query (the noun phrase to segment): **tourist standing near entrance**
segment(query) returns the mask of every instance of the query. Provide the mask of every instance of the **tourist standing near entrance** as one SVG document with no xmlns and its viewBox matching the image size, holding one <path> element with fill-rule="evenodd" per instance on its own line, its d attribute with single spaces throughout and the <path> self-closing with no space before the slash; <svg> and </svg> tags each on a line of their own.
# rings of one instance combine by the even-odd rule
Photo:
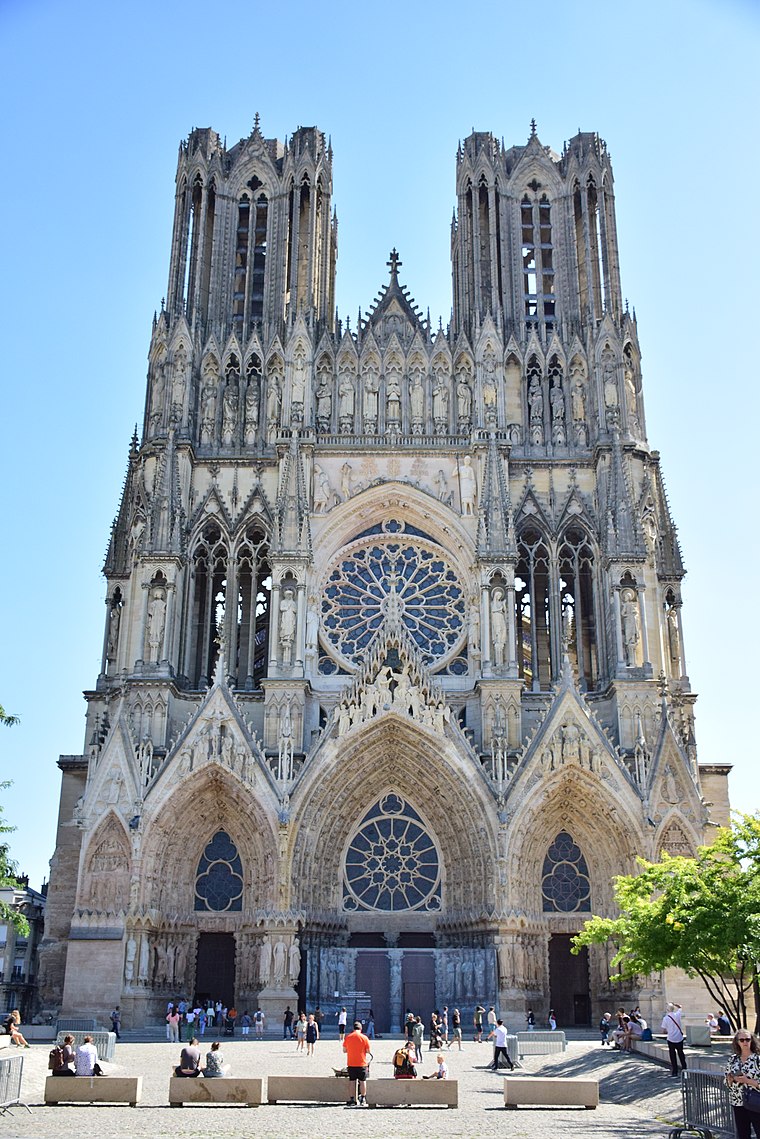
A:
<svg viewBox="0 0 760 1139">
<path fill-rule="evenodd" d="M 371 1056 L 369 1039 L 362 1031 L 362 1025 L 360 1021 L 356 1021 L 352 1032 L 346 1036 L 343 1042 L 343 1050 L 347 1056 L 348 1078 L 356 1084 L 354 1097 L 348 1101 L 348 1106 L 355 1106 L 366 1107 L 366 1085 L 367 1071 Z"/>
<path fill-rule="evenodd" d="M 309 1057 L 314 1054 L 314 1046 L 319 1037 L 319 1029 L 313 1014 L 309 1014 L 308 1020 L 306 1026 L 305 1036 L 306 1042 L 306 1053 Z"/>
<path fill-rule="evenodd" d="M 474 1042 L 482 1042 L 483 1022 L 483 1017 L 486 1011 L 482 1004 L 478 1003 L 475 1008 L 473 1017 L 474 1033 Z"/>
<path fill-rule="evenodd" d="M 507 1042 L 508 1030 L 501 1019 L 497 1019 L 496 1023 L 490 1033 L 488 1038 L 494 1040 L 494 1053 L 492 1065 L 489 1066 L 495 1071 L 498 1070 L 500 1056 L 503 1056 L 510 1071 L 514 1070 L 514 1065 L 508 1053 Z"/>
<path fill-rule="evenodd" d="M 257 1009 L 254 1015 L 254 1020 L 255 1034 L 258 1039 L 262 1040 L 265 1026 L 265 1015 L 261 1009 Z"/>
</svg>

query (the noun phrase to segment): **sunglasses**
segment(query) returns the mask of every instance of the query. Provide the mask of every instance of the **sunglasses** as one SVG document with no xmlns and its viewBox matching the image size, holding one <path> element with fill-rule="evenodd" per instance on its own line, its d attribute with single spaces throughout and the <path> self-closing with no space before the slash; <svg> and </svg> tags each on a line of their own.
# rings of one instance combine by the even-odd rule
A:
<svg viewBox="0 0 760 1139">
<path fill-rule="evenodd" d="M 738 1042 L 741 1043 L 750 1043 L 752 1039 L 751 1037 L 737 1037 Z"/>
</svg>

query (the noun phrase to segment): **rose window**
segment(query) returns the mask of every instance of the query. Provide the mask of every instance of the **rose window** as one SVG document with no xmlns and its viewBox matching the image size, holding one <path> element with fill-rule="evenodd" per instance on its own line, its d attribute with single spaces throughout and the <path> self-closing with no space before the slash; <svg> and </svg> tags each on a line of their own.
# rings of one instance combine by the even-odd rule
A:
<svg viewBox="0 0 760 1139">
<path fill-rule="evenodd" d="M 385 532 L 358 539 L 345 550 L 329 572 L 322 591 L 321 624 L 323 642 L 342 666 L 349 668 L 356 663 L 387 617 L 395 615 L 419 647 L 426 661 L 438 668 L 449 662 L 461 645 L 465 634 L 465 592 L 459 577 L 441 547 L 416 532 L 405 536 L 402 523 L 386 523 Z"/>
<path fill-rule="evenodd" d="M 234 842 L 225 831 L 219 830 L 207 845 L 200 860 L 196 877 L 194 910 L 199 911 L 241 911 L 243 889 L 242 864 Z"/>
<path fill-rule="evenodd" d="M 544 861 L 542 876 L 543 911 L 567 913 L 578 912 L 591 912 L 590 887 L 587 864 L 581 850 L 567 832 L 560 832 L 551 845 Z"/>
<path fill-rule="evenodd" d="M 409 910 L 438 911 L 441 907 L 440 868 L 436 847 L 422 820 L 406 801 L 394 794 L 388 794 L 364 816 L 351 842 L 346 855 L 343 894 L 345 910 L 379 910 L 389 912 Z"/>
</svg>

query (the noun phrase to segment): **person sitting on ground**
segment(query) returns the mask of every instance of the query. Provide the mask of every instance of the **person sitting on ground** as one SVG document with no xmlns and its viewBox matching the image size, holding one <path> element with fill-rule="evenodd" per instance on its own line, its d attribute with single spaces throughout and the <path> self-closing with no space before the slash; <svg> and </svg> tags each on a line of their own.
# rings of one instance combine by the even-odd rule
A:
<svg viewBox="0 0 760 1139">
<path fill-rule="evenodd" d="M 200 1064 L 200 1051 L 197 1038 L 193 1037 L 189 1041 L 181 1050 L 180 1063 L 174 1070 L 174 1074 L 178 1077 L 196 1078 L 201 1075 Z"/>
<path fill-rule="evenodd" d="M 448 1074 L 448 1068 L 444 1060 L 443 1054 L 439 1052 L 436 1058 L 436 1068 L 434 1072 L 427 1075 L 423 1075 L 422 1079 L 446 1079 Z"/>
<path fill-rule="evenodd" d="M 49 1064 L 51 1075 L 57 1077 L 75 1076 L 73 1065 L 75 1062 L 74 1037 L 68 1033 L 61 1045 L 58 1045 L 51 1050 Z"/>
<path fill-rule="evenodd" d="M 83 1042 L 76 1050 L 75 1064 L 77 1076 L 83 1076 L 87 1077 L 96 1076 L 102 1076 L 104 1073 L 97 1061 L 98 1057 L 97 1050 L 94 1044 L 92 1035 L 85 1035 Z"/>
<path fill-rule="evenodd" d="M 416 1078 L 417 1074 L 415 1063 L 416 1056 L 413 1041 L 408 1040 L 403 1046 L 396 1050 L 393 1059 L 393 1074 L 395 1079 L 411 1079 Z"/>
<path fill-rule="evenodd" d="M 214 1041 L 211 1045 L 211 1049 L 206 1055 L 206 1066 L 202 1071 L 203 1078 L 217 1078 L 226 1076 L 229 1072 L 229 1066 L 224 1063 L 223 1055 L 220 1050 L 220 1041 Z"/>
<path fill-rule="evenodd" d="M 18 1009 L 15 1009 L 4 1018 L 3 1027 L 5 1033 L 11 1036 L 11 1043 L 19 1047 L 29 1048 L 30 1046 L 21 1032 L 19 1026 L 21 1022 L 20 1014 Z"/>
</svg>

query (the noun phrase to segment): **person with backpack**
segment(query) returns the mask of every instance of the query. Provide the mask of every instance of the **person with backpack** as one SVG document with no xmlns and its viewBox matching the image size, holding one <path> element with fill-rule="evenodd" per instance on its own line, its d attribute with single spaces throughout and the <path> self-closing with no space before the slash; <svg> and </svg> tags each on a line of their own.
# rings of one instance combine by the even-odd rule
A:
<svg viewBox="0 0 760 1139">
<path fill-rule="evenodd" d="M 110 1017 L 112 1025 L 112 1029 L 118 1041 L 120 1039 L 121 1017 L 120 1008 L 118 1005 L 110 1012 Z"/>
<path fill-rule="evenodd" d="M 417 1071 L 414 1062 L 414 1045 L 411 1040 L 395 1051 L 393 1059 L 393 1071 L 394 1079 L 412 1079 L 417 1077 Z"/>
<path fill-rule="evenodd" d="M 254 1014 L 254 1022 L 255 1034 L 257 1039 L 263 1039 L 265 1023 L 265 1016 L 263 1012 L 259 1007 Z"/>
<path fill-rule="evenodd" d="M 75 1062 L 74 1039 L 73 1035 L 66 1035 L 62 1044 L 54 1047 L 49 1054 L 48 1068 L 52 1076 L 74 1076 L 75 1072 L 72 1066 Z"/>
</svg>

